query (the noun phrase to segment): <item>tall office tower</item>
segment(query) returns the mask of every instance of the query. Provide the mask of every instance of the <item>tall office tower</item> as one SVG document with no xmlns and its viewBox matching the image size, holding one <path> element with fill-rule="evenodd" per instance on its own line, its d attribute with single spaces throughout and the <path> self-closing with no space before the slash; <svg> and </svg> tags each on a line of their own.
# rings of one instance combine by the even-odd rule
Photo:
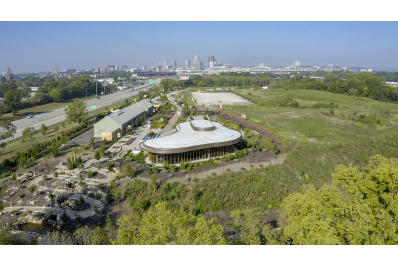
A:
<svg viewBox="0 0 398 265">
<path fill-rule="evenodd" d="M 177 62 L 178 61 L 174 60 L 174 69 L 177 69 Z"/>
<path fill-rule="evenodd" d="M 209 56 L 208 59 L 208 68 L 213 68 L 217 66 L 217 62 L 216 61 L 215 56 Z"/>
<path fill-rule="evenodd" d="M 12 68 L 8 68 L 6 75 L 6 80 L 10 80 L 14 79 L 13 73 L 11 69 Z"/>
<path fill-rule="evenodd" d="M 200 70 L 201 66 L 200 65 L 200 61 L 198 57 L 198 56 L 195 55 L 194 57 L 193 66 L 196 70 Z"/>
<path fill-rule="evenodd" d="M 186 69 L 189 69 L 191 66 L 190 59 L 186 59 L 185 64 Z"/>
<path fill-rule="evenodd" d="M 58 70 L 56 64 L 53 71 L 53 75 L 55 78 L 56 80 L 58 77 Z"/>
</svg>

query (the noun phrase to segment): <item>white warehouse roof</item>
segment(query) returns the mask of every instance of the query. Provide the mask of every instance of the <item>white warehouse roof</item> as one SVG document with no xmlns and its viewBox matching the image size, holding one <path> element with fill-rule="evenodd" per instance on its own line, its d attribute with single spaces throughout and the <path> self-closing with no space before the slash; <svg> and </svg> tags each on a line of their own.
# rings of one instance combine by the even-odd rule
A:
<svg viewBox="0 0 398 265">
<path fill-rule="evenodd" d="M 153 106 L 150 102 L 150 100 L 148 99 L 143 99 L 143 100 L 112 113 L 106 117 L 113 120 L 122 126 L 123 125 L 130 122 L 132 118 L 134 118 L 145 112 L 149 111 Z"/>
<path fill-rule="evenodd" d="M 112 133 L 119 129 L 123 129 L 138 117 L 151 110 L 153 107 L 149 99 L 145 99 L 138 102 L 120 110 L 118 110 L 105 117 L 96 123 L 94 125 L 94 137 L 101 137 L 102 133 Z"/>
</svg>

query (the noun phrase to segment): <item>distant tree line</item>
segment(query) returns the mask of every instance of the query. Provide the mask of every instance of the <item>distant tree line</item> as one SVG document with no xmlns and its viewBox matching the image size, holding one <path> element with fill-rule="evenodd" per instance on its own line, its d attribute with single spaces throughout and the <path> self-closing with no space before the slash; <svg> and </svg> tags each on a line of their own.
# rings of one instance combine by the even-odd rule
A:
<svg viewBox="0 0 398 265">
<path fill-rule="evenodd" d="M 383 72 L 375 72 L 374 75 L 375 75 L 386 80 L 386 81 L 393 82 L 398 82 L 398 72 L 387 72 L 381 71 Z"/>
<path fill-rule="evenodd" d="M 265 86 L 269 84 L 271 80 L 271 77 L 265 74 L 257 74 L 255 75 L 247 73 L 224 73 L 219 75 L 201 76 L 196 76 L 198 75 L 191 76 L 189 80 L 183 80 L 163 79 L 160 83 L 160 87 L 166 91 L 168 91 L 174 88 L 180 89 L 187 87 L 216 87 L 235 86 L 242 87 Z"/>
<path fill-rule="evenodd" d="M 0 96 L 4 95 L 4 100 L 0 107 L 1 113 L 14 112 L 19 109 L 52 102 L 61 102 L 79 97 L 90 96 L 96 93 L 96 83 L 87 76 L 79 76 L 68 79 L 48 79 L 45 81 L 40 81 L 33 78 L 27 79 L 26 83 L 19 81 L 6 81 L 1 83 L 0 88 Z M 32 84 L 39 86 L 38 90 L 32 98 L 29 98 L 30 87 Z M 97 87 L 98 94 L 104 90 L 102 85 L 98 82 Z M 116 89 L 113 85 L 109 87 L 109 92 L 113 91 Z"/>
<path fill-rule="evenodd" d="M 331 74 L 327 75 L 323 80 L 319 80 L 297 75 L 291 77 L 286 80 L 278 80 L 272 82 L 272 88 L 289 89 L 303 89 L 322 90 L 337 93 L 347 94 L 355 96 L 359 96 L 368 97 L 377 100 L 391 102 L 398 102 L 398 89 L 385 84 L 385 80 L 370 73 L 361 73 L 357 74 L 349 73 L 344 78 L 337 76 L 339 75 Z"/>
</svg>

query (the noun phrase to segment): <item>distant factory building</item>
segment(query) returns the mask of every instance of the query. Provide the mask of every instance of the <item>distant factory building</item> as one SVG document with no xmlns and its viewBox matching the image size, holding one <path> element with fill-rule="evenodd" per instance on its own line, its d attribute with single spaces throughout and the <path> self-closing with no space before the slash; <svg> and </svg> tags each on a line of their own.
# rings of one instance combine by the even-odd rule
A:
<svg viewBox="0 0 398 265">
<path fill-rule="evenodd" d="M 398 82 L 386 82 L 386 84 L 392 87 L 397 88 L 398 88 Z"/>
<path fill-rule="evenodd" d="M 134 123 L 136 119 L 140 119 L 140 117 L 146 114 L 152 114 L 154 107 L 148 98 L 140 101 L 125 108 L 116 111 L 105 117 L 96 123 L 94 125 L 94 138 L 100 138 L 103 140 L 111 141 L 117 138 L 117 133 L 127 128 L 130 124 Z"/>
<path fill-rule="evenodd" d="M 149 159 L 152 163 L 159 164 L 166 162 L 176 164 L 183 162 L 191 161 L 204 160 L 217 157 L 221 157 L 235 150 L 234 144 L 238 143 L 242 138 L 241 133 L 237 131 L 227 128 L 216 122 L 211 122 L 207 120 L 193 120 L 189 122 L 180 123 L 176 128 L 176 132 L 170 135 L 162 137 L 147 140 L 140 144 L 141 150 L 149 153 Z"/>
</svg>

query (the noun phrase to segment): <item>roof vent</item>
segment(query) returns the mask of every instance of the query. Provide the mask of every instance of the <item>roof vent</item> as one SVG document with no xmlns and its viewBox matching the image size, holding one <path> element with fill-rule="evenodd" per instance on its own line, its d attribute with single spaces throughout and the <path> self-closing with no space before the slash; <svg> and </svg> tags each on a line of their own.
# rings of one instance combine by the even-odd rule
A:
<svg viewBox="0 0 398 265">
<path fill-rule="evenodd" d="M 190 123 L 191 126 L 193 130 L 198 131 L 214 131 L 215 129 L 215 127 L 210 121 L 206 120 L 192 120 Z"/>
</svg>

